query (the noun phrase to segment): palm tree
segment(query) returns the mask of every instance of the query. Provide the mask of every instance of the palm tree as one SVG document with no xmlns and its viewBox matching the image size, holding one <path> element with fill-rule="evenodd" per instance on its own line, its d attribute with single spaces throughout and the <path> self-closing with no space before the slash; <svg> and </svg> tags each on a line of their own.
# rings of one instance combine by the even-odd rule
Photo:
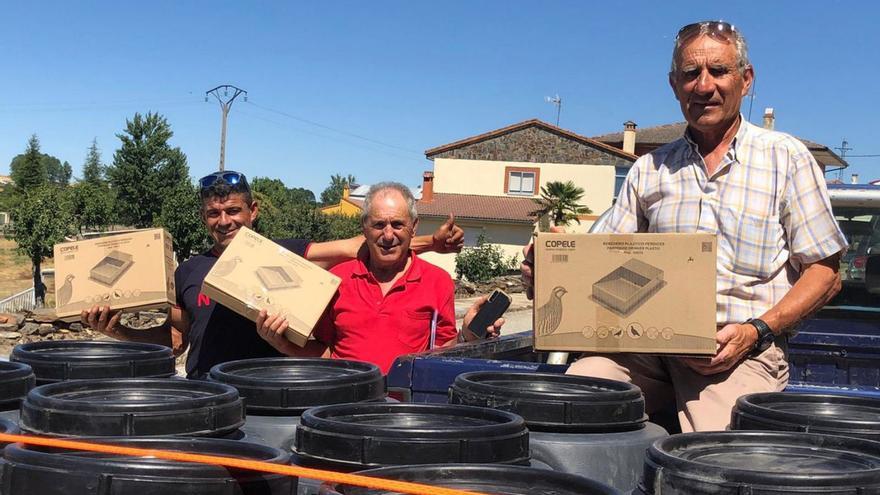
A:
<svg viewBox="0 0 880 495">
<path fill-rule="evenodd" d="M 584 195 L 584 189 L 576 186 L 572 181 L 563 182 L 553 181 L 541 187 L 541 198 L 532 199 L 540 207 L 529 215 L 539 219 L 548 215 L 556 226 L 565 226 L 573 220 L 580 224 L 579 215 L 593 213 L 590 209 L 584 205 L 578 203 Z"/>
</svg>

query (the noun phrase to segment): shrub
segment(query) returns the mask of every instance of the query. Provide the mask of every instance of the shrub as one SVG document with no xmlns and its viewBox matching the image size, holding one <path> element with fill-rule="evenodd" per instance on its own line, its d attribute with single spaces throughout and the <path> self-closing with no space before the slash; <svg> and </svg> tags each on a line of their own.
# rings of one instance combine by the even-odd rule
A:
<svg viewBox="0 0 880 495">
<path fill-rule="evenodd" d="M 504 275 L 510 270 L 515 269 L 518 262 L 518 256 L 506 257 L 500 247 L 489 243 L 484 234 L 480 234 L 474 247 L 465 248 L 455 257 L 457 278 L 464 278 L 471 282 L 485 282 L 499 276 Z"/>
</svg>

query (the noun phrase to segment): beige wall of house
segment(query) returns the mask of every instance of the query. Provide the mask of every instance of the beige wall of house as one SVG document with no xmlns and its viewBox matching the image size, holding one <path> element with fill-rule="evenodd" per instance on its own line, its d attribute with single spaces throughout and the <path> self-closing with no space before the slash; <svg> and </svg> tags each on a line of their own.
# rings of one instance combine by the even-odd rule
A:
<svg viewBox="0 0 880 495">
<path fill-rule="evenodd" d="M 508 196 L 505 191 L 505 176 L 508 167 L 528 169 L 536 168 L 540 169 L 539 186 L 552 181 L 572 181 L 585 191 L 583 203 L 589 207 L 596 216 L 612 205 L 615 180 L 615 167 L 605 165 L 593 165 L 497 161 L 436 158 L 434 162 L 434 192 L 499 196 Z"/>
<path fill-rule="evenodd" d="M 533 230 L 532 226 L 527 225 L 472 222 L 456 221 L 465 231 L 465 247 L 474 246 L 479 235 L 483 233 L 489 241 L 501 247 L 506 257 L 518 256 L 518 260 L 522 261 L 522 247 L 529 242 Z M 421 257 L 431 263 L 439 266 L 448 272 L 455 279 L 455 254 L 424 253 Z M 422 218 L 419 223 L 418 234 L 429 234 L 440 226 L 442 220 Z"/>
</svg>

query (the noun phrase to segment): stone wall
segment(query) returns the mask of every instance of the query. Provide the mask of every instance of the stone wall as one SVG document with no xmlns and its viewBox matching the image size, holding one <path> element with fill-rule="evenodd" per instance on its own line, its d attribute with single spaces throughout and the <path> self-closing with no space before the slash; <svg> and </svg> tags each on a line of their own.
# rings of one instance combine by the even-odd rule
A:
<svg viewBox="0 0 880 495">
<path fill-rule="evenodd" d="M 625 166 L 631 165 L 632 161 L 612 154 L 600 148 L 589 146 L 565 136 L 535 127 L 530 127 L 435 155 L 432 158 L 442 158 L 544 163 L 556 163 Z"/>
</svg>

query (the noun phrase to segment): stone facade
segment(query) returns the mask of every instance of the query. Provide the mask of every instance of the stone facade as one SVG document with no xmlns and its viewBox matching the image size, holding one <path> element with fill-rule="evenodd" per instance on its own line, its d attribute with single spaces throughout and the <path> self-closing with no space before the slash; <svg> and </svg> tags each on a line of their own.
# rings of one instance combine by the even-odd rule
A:
<svg viewBox="0 0 880 495">
<path fill-rule="evenodd" d="M 513 131 L 475 143 L 466 145 L 431 156 L 431 158 L 441 158 L 541 163 L 555 163 L 624 166 L 631 166 L 633 161 L 613 154 L 597 146 L 595 147 L 540 127 L 533 126 Z"/>
</svg>

